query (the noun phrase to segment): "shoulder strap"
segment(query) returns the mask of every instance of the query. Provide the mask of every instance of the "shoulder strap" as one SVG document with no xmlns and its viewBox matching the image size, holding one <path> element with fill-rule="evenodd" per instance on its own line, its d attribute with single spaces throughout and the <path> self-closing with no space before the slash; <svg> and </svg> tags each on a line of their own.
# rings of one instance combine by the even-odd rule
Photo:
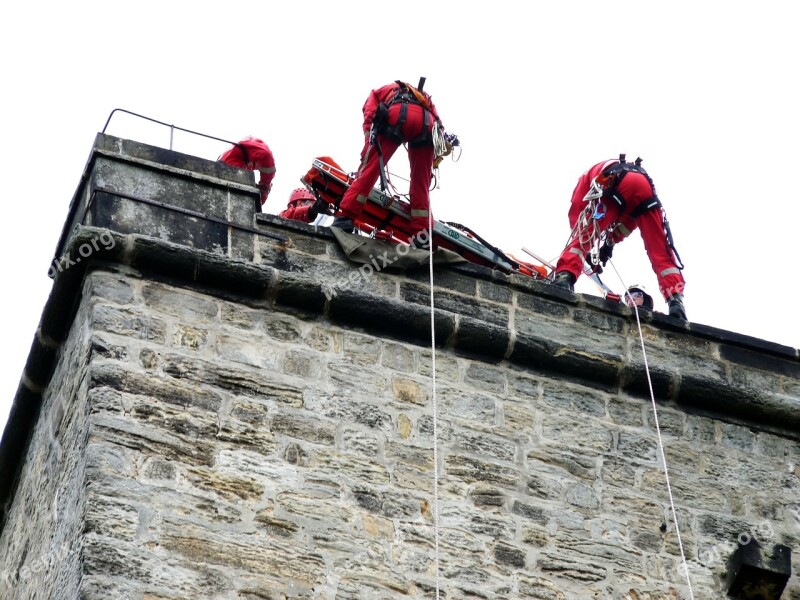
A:
<svg viewBox="0 0 800 600">
<path fill-rule="evenodd" d="M 243 160 L 245 164 L 245 168 L 246 166 L 247 168 L 250 163 L 249 155 L 245 146 L 241 143 L 235 143 L 236 147 L 239 149 L 242 154 Z"/>
</svg>

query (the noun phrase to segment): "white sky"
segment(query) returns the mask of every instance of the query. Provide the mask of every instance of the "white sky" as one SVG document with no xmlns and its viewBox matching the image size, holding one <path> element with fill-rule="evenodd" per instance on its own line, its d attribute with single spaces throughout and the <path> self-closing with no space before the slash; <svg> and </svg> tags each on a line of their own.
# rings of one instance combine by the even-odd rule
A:
<svg viewBox="0 0 800 600">
<path fill-rule="evenodd" d="M 800 162 L 797 75 L 800 40 L 789 2 L 506 2 L 414 1 L 390 4 L 371 2 L 134 2 L 78 2 L 32 2 L 9 5 L 0 24 L 0 72 L 4 99 L 0 122 L 4 232 L 0 239 L 1 322 L 0 423 L 5 423 L 51 283 L 47 273 L 71 200 L 95 138 L 113 109 L 121 108 L 181 127 L 234 141 L 251 134 L 266 140 L 276 156 L 277 176 L 264 212 L 279 213 L 315 156 L 330 155 L 346 170 L 355 171 L 362 142 L 360 110 L 370 89 L 399 78 L 414 83 L 423 75 L 447 129 L 459 136 L 464 150 L 459 163 L 443 162 L 439 188 L 431 193 L 435 218 L 464 224 L 501 249 L 526 260 L 522 246 L 555 260 L 567 239 L 569 198 L 579 175 L 595 162 L 626 152 L 631 160 L 641 155 L 665 206 L 685 268 L 687 312 L 690 320 L 796 347 L 800 346 L 800 331 L 791 294 L 797 285 L 791 271 L 798 259 L 794 218 L 799 199 L 794 179 Z M 614 263 L 627 284 L 642 283 L 656 298 L 656 310 L 665 310 L 638 233 L 615 249 Z M 168 148 L 169 130 L 117 113 L 106 133 Z M 214 160 L 227 146 L 176 132 L 173 149 Z M 407 161 L 401 148 L 389 168 L 399 175 Z M 610 269 L 603 280 L 619 292 L 623 286 Z M 594 285 L 583 277 L 576 290 L 596 294 Z"/>
</svg>

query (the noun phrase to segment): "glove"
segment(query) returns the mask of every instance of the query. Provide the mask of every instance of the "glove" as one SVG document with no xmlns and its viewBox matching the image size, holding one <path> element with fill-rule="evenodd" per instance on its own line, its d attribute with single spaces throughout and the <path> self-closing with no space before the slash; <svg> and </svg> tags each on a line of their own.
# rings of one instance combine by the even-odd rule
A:
<svg viewBox="0 0 800 600">
<path fill-rule="evenodd" d="M 259 182 L 256 187 L 260 190 L 260 196 L 261 204 L 264 205 L 266 201 L 271 190 L 271 184 L 267 183 L 263 183 Z"/>
<path fill-rule="evenodd" d="M 308 212 L 308 216 L 311 222 L 316 219 L 320 212 L 327 214 L 324 202 L 319 198 L 314 201 Z"/>
<path fill-rule="evenodd" d="M 613 252 L 614 243 L 610 240 L 606 240 L 600 247 L 599 252 L 599 259 L 603 266 L 605 266 L 607 262 L 611 257 Z"/>
</svg>

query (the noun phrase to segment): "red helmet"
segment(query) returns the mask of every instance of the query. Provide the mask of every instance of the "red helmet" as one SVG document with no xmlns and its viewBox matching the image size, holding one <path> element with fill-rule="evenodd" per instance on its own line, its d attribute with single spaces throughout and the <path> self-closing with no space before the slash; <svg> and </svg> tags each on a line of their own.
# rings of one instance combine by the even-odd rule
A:
<svg viewBox="0 0 800 600">
<path fill-rule="evenodd" d="M 315 198 L 311 192 L 306 188 L 302 187 L 294 190 L 291 194 L 289 200 L 289 204 L 291 204 L 301 200 L 309 200 L 314 202 Z"/>
</svg>

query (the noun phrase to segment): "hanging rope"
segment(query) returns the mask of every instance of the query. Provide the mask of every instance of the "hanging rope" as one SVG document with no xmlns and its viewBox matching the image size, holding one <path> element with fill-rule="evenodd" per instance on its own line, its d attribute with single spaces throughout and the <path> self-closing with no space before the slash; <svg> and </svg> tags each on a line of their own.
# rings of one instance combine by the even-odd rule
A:
<svg viewBox="0 0 800 600">
<path fill-rule="evenodd" d="M 623 288 L 626 296 L 630 299 L 631 303 L 634 307 L 640 343 L 652 406 L 660 454 L 663 464 L 664 472 L 671 510 L 681 557 L 682 564 L 685 574 L 691 600 L 694 600 L 694 597 L 687 563 L 679 527 L 671 485 L 670 479 L 659 422 L 658 415 L 644 342 L 638 307 L 633 303 L 633 299 L 627 287 L 612 261 L 608 260 L 617 275 Z"/>
<path fill-rule="evenodd" d="M 438 495 L 439 491 L 438 470 L 438 416 L 436 386 L 436 366 L 434 292 L 433 267 L 433 230 L 432 213 L 429 209 L 428 222 L 429 260 L 430 319 L 431 331 L 431 370 L 433 437 L 434 483 L 433 520 L 435 542 L 435 560 L 434 564 L 436 584 L 436 600 L 440 598 L 439 575 L 439 516 Z"/>
</svg>

